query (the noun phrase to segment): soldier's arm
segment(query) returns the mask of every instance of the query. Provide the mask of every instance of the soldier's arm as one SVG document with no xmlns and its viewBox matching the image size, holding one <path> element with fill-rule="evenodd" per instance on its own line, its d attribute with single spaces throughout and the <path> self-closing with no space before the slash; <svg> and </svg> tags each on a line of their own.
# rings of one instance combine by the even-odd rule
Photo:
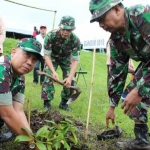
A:
<svg viewBox="0 0 150 150">
<path fill-rule="evenodd" d="M 129 56 L 124 54 L 118 53 L 118 51 L 115 45 L 114 45 L 112 41 L 110 44 L 111 51 L 110 56 L 111 61 L 110 68 L 108 74 L 108 92 L 110 99 L 110 106 L 116 107 L 118 105 L 123 89 L 125 84 L 128 71 L 128 66 Z"/>
<path fill-rule="evenodd" d="M 78 60 L 72 60 L 70 73 L 69 76 L 70 79 L 72 80 L 76 71 L 78 64 Z"/>
<path fill-rule="evenodd" d="M 4 121 L 9 127 L 16 135 L 26 135 L 31 136 L 25 131 L 21 129 L 27 126 L 25 126 L 25 125 L 20 118 L 20 117 L 13 107 L 13 105 L 6 105 L 2 106 L 1 104 L 0 109 L 0 115 L 1 117 Z"/>
<path fill-rule="evenodd" d="M 6 105 L 4 106 L 0 106 L 0 115 L 1 117 L 10 129 L 17 135 L 26 135 L 32 138 L 33 138 L 29 133 L 22 129 L 23 128 L 27 128 L 29 129 L 28 125 L 19 118 L 22 117 L 26 117 L 22 115 L 21 116 L 17 113 L 13 107 L 13 105 Z M 27 143 L 29 144 L 34 142 L 34 140 L 30 141 Z M 36 146 L 35 149 L 38 149 Z"/>
<path fill-rule="evenodd" d="M 29 124 L 27 120 L 27 118 L 24 112 L 23 106 L 24 105 L 16 101 L 13 102 L 13 107 L 14 109 L 17 113 L 21 119 L 26 128 L 27 128 L 31 131 Z"/>
<path fill-rule="evenodd" d="M 46 36 L 44 40 L 44 55 L 46 64 L 53 74 L 54 72 L 55 74 L 55 70 L 52 63 L 50 55 L 51 55 L 52 49 L 52 37 L 53 39 L 52 34 L 50 31 Z"/>
<path fill-rule="evenodd" d="M 143 39 L 147 44 L 146 46 L 145 44 L 145 48 L 147 45 L 147 50 L 144 55 L 149 55 L 150 57 L 150 29 L 149 31 L 150 27 L 150 23 L 149 19 L 150 13 L 150 8 L 147 6 L 142 14 L 138 15 L 136 22 L 138 23 L 137 25 L 142 37 L 143 37 Z M 138 90 L 139 95 L 143 97 L 149 98 L 150 96 L 150 83 L 149 81 L 150 77 L 149 62 L 149 60 L 147 64 L 144 68 L 146 69 L 143 69 L 143 77 L 137 82 L 137 86 L 136 87 Z"/>
<path fill-rule="evenodd" d="M 71 58 L 72 58 L 71 62 L 72 60 L 71 64 L 71 68 L 69 76 L 69 78 L 73 79 L 71 78 L 73 78 L 76 71 L 78 65 L 79 59 L 80 55 L 79 57 L 80 46 L 80 42 L 79 38 L 75 36 L 74 45 L 74 47 L 72 51 L 72 55 Z"/>
<path fill-rule="evenodd" d="M 51 59 L 49 55 L 44 55 L 45 59 L 45 61 L 48 67 L 51 71 L 53 74 L 55 71 L 55 70 L 52 63 Z"/>
</svg>

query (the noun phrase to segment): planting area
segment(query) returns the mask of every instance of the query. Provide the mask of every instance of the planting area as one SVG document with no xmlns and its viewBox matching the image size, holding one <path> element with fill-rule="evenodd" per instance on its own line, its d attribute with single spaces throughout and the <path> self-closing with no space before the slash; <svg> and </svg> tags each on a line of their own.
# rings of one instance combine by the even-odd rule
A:
<svg viewBox="0 0 150 150">
<path fill-rule="evenodd" d="M 116 139 L 111 139 L 103 141 L 99 141 L 98 142 L 96 133 L 98 133 L 98 129 L 100 132 L 102 129 L 103 128 L 93 127 L 90 124 L 90 131 L 88 131 L 88 139 L 86 142 L 85 137 L 85 123 L 74 119 L 72 117 L 61 114 L 57 111 L 56 110 L 52 110 L 48 112 L 44 113 L 41 114 L 37 109 L 31 111 L 31 120 L 30 124 L 34 134 L 35 133 L 42 127 L 47 125 L 53 127 L 51 126 L 60 127 L 61 125 L 61 121 L 64 121 L 65 119 L 69 120 L 71 126 L 75 127 L 76 131 L 75 132 L 78 141 L 76 145 L 69 139 L 72 136 L 70 132 L 68 130 L 68 134 L 67 132 L 66 137 L 68 137 L 67 141 L 70 147 L 70 150 L 109 150 L 109 149 L 113 150 L 117 149 L 114 143 L 118 140 Z M 14 142 L 14 137 L 12 140 L 6 143 L 1 143 L 0 146 L 0 150 L 27 150 L 29 149 L 27 145 L 23 142 L 23 143 Z M 65 149 L 62 143 L 61 146 L 62 147 L 58 149 L 60 150 L 65 150 Z M 47 120 L 51 120 L 55 122 L 56 123 L 55 125 L 52 123 L 47 121 Z M 126 138 L 121 138 L 121 140 L 126 140 Z M 4 126 L 3 131 L 6 130 Z M 59 130 L 58 127 L 57 130 Z"/>
<path fill-rule="evenodd" d="M 133 139 L 134 137 L 133 129 L 134 125 L 133 121 L 129 119 L 129 117 L 123 113 L 123 111 L 121 108 L 121 100 L 115 111 L 115 124 L 119 126 L 123 131 L 123 137 L 116 139 L 112 139 L 104 141 L 97 141 L 97 134 L 99 134 L 106 130 L 106 122 L 105 117 L 109 107 L 109 100 L 107 90 L 107 77 L 106 58 L 105 54 L 96 53 L 95 71 L 93 89 L 91 106 L 89 124 L 89 128 L 88 140 L 85 141 L 85 133 L 89 101 L 91 85 L 91 79 L 92 65 L 93 53 L 89 52 L 81 51 L 81 59 L 80 63 L 82 64 L 83 70 L 88 72 L 85 74 L 85 78 L 87 85 L 85 84 L 84 79 L 82 75 L 80 75 L 77 85 L 82 91 L 82 92 L 76 101 L 70 104 L 69 106 L 73 111 L 67 112 L 59 109 L 59 104 L 61 100 L 60 93 L 61 95 L 62 86 L 55 84 L 55 95 L 54 99 L 51 103 L 52 108 L 50 112 L 45 114 L 39 114 L 35 108 L 38 108 L 40 111 L 43 107 L 43 102 L 41 99 L 41 88 L 40 84 L 33 86 L 33 71 L 26 75 L 26 84 L 25 97 L 26 97 L 25 101 L 24 110 L 27 111 L 28 100 L 30 100 L 31 111 L 30 124 L 32 130 L 35 134 L 42 126 L 48 125 L 50 127 L 54 126 L 56 128 L 63 125 L 57 124 L 66 118 L 72 122 L 67 124 L 71 127 L 72 131 L 76 128 L 75 134 L 77 138 L 77 143 L 75 139 L 72 139 L 72 134 L 68 133 L 65 134 L 65 138 L 66 138 L 71 150 L 86 150 L 84 149 L 93 150 L 118 150 L 115 146 L 115 142 L 119 140 L 119 141 L 123 141 L 129 139 Z M 26 145 L 22 143 L 14 142 L 15 137 L 12 140 L 6 143 L 0 143 L 0 150 L 30 150 Z M 13 47 L 15 47 L 16 40 L 12 39 L 7 39 L 4 44 L 4 49 L 9 50 Z M 57 72 L 61 80 L 62 75 L 59 67 Z M 128 84 L 130 80 L 130 74 L 127 78 L 126 84 Z M 68 148 L 63 148 L 63 143 L 62 147 L 56 149 L 62 150 Z M 112 124 L 110 122 L 110 128 L 113 128 Z M 45 120 L 54 121 L 56 122 L 48 122 Z M 2 133 L 7 129 L 4 127 Z M 7 53 L 10 53 L 10 51 L 4 51 Z M 136 67 L 138 65 L 134 62 Z M 77 72 L 79 69 L 77 67 Z M 57 148 L 53 148 L 54 150 Z"/>
</svg>

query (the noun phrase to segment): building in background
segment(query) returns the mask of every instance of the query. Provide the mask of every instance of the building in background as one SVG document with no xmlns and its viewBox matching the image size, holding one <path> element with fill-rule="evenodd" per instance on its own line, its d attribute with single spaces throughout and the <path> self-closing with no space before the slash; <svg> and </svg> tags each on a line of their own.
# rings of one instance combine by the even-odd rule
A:
<svg viewBox="0 0 150 150">
<path fill-rule="evenodd" d="M 31 32 L 29 31 L 22 30 L 13 28 L 10 28 L 6 27 L 6 37 L 9 38 L 19 39 L 26 38 L 32 38 L 32 30 Z"/>
</svg>

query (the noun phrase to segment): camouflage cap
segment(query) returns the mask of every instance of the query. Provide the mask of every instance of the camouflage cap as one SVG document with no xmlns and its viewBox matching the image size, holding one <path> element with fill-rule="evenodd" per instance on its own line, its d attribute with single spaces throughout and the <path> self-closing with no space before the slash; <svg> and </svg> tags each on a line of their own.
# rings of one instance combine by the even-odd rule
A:
<svg viewBox="0 0 150 150">
<path fill-rule="evenodd" d="M 75 29 L 75 19 L 73 17 L 69 16 L 63 16 L 60 22 L 59 27 L 63 29 Z"/>
<path fill-rule="evenodd" d="M 37 54 L 39 60 L 41 60 L 42 56 L 40 52 L 41 52 L 42 47 L 41 43 L 36 40 L 32 38 L 25 38 L 21 39 L 17 44 L 17 47 L 20 47 L 25 51 Z"/>
<path fill-rule="evenodd" d="M 92 15 L 92 17 L 90 21 L 90 23 L 91 23 L 95 21 L 100 17 L 103 15 L 113 7 L 120 3 L 121 2 L 123 1 L 121 0 L 91 0 L 89 5 L 89 9 Z"/>
</svg>

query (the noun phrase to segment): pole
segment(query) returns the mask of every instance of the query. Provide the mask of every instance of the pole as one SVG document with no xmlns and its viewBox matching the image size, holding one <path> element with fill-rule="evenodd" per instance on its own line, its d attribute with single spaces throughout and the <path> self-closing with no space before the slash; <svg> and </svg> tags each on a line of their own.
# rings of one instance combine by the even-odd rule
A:
<svg viewBox="0 0 150 150">
<path fill-rule="evenodd" d="M 89 102 L 88 109 L 87 120 L 86 127 L 85 136 L 85 140 L 89 139 L 88 138 L 88 129 L 90 114 L 91 105 L 92 97 L 93 88 L 94 80 L 94 75 L 95 61 L 95 56 L 96 50 L 94 47 L 93 53 L 93 57 L 92 70 L 91 84 L 90 93 Z"/>
<path fill-rule="evenodd" d="M 57 11 L 55 11 L 54 13 L 53 26 L 53 30 L 55 27 L 55 23 L 56 15 Z"/>
<path fill-rule="evenodd" d="M 29 125 L 30 127 L 30 100 L 28 98 L 27 105 L 27 116 Z"/>
<path fill-rule="evenodd" d="M 5 0 L 5 1 L 13 3 L 19 5 L 27 7 L 41 10 L 46 11 L 55 12 L 57 11 L 45 9 L 31 6 L 19 3 L 15 2 L 11 0 Z"/>
</svg>

